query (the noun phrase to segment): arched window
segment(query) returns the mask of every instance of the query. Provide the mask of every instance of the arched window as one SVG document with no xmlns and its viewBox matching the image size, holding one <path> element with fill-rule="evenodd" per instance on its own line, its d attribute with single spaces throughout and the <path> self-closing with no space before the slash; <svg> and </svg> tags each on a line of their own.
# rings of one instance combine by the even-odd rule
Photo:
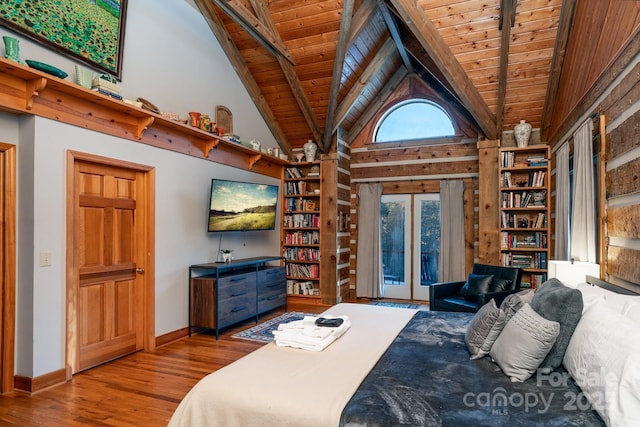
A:
<svg viewBox="0 0 640 427">
<path fill-rule="evenodd" d="M 422 99 L 412 99 L 399 103 L 385 113 L 378 123 L 375 131 L 374 142 L 385 142 L 410 140 L 454 136 L 455 132 L 451 118 L 443 108 L 434 102 Z"/>
</svg>

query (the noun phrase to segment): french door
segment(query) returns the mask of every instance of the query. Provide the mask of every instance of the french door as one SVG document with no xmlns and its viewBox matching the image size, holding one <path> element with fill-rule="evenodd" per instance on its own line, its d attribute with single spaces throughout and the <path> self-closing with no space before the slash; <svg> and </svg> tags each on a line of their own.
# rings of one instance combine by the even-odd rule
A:
<svg viewBox="0 0 640 427">
<path fill-rule="evenodd" d="M 383 294 L 385 298 L 422 300 L 428 300 L 428 286 L 438 281 L 438 268 L 440 241 L 440 201 L 439 194 L 423 194 L 383 195 L 381 199 L 381 233 L 383 281 Z"/>
</svg>

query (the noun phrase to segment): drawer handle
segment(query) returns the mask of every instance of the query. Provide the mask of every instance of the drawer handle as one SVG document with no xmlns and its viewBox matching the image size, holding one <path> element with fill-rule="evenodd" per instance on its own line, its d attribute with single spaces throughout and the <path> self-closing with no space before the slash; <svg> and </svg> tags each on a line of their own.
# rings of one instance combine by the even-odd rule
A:
<svg viewBox="0 0 640 427">
<path fill-rule="evenodd" d="M 247 307 L 245 306 L 243 307 L 234 307 L 231 311 L 232 313 L 236 313 L 247 309 Z"/>
<path fill-rule="evenodd" d="M 239 278 L 232 278 L 231 277 L 230 282 L 236 282 L 246 280 L 246 277 L 241 277 Z"/>
<path fill-rule="evenodd" d="M 271 296 L 267 298 L 268 301 L 275 300 L 275 299 L 279 299 L 281 297 L 278 295 L 273 295 L 275 296 Z"/>
<path fill-rule="evenodd" d="M 275 283 L 267 285 L 267 288 L 278 288 L 282 286 L 282 283 Z"/>
<path fill-rule="evenodd" d="M 242 291 L 244 292 L 235 293 L 231 294 L 231 297 L 236 297 L 241 296 L 247 294 L 247 291 Z"/>
</svg>

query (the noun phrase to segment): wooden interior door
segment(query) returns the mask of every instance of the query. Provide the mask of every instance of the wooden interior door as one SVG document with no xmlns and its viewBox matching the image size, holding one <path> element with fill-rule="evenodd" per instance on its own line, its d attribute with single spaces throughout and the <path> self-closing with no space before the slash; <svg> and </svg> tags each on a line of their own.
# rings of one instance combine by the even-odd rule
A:
<svg viewBox="0 0 640 427">
<path fill-rule="evenodd" d="M 145 216 L 146 186 L 139 182 L 145 180 L 138 169 L 90 161 L 75 160 L 74 164 L 73 181 L 74 206 L 73 213 L 73 298 L 70 302 L 71 320 L 70 325 L 77 325 L 71 333 L 77 355 L 73 358 L 72 371 L 77 372 L 145 348 L 145 332 L 150 326 L 148 315 L 154 300 L 145 296 L 151 291 L 146 284 L 147 252 L 144 226 L 149 222 Z"/>
<path fill-rule="evenodd" d="M 0 252 L 0 393 L 12 392 L 14 388 L 15 344 L 15 312 L 16 300 L 15 281 L 16 247 L 16 161 L 15 146 L 7 144 L 0 143 L 0 244 L 2 248 Z"/>
</svg>

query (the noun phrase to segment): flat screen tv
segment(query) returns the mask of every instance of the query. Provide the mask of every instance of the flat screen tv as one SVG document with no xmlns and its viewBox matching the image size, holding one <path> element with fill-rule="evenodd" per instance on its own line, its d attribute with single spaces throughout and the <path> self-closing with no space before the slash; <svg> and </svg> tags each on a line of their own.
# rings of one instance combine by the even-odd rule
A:
<svg viewBox="0 0 640 427">
<path fill-rule="evenodd" d="M 275 229 L 277 213 L 278 186 L 218 179 L 212 179 L 211 187 L 208 223 L 208 232 L 270 230 Z"/>
</svg>

